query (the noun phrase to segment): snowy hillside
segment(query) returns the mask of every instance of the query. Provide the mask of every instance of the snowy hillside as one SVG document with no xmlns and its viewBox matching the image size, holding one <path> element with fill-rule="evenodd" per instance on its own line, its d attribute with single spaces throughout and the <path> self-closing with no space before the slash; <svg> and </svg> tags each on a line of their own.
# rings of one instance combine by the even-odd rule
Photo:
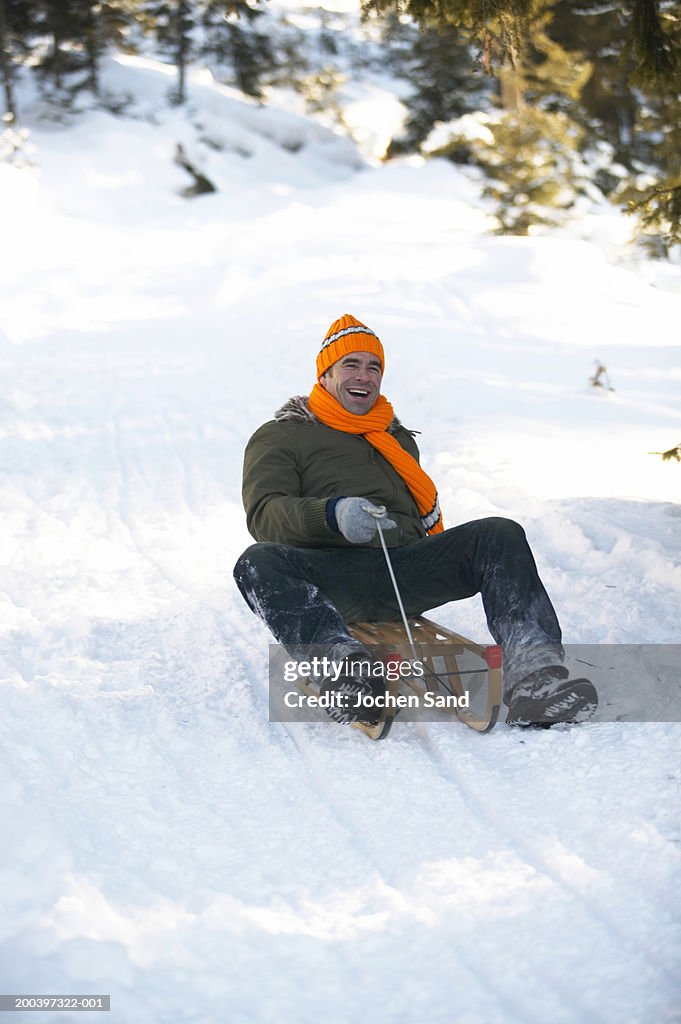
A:
<svg viewBox="0 0 681 1024">
<path fill-rule="evenodd" d="M 530 238 L 492 237 L 473 179 L 443 162 L 373 165 L 347 138 L 281 107 L 259 106 L 197 74 L 187 112 L 166 108 L 167 68 L 130 58 L 109 63 L 106 82 L 135 98 L 127 118 L 91 110 L 65 129 L 40 120 L 38 99 L 22 98 L 35 150 L 33 169 L 0 165 L 0 520 L 0 808 L 0 992 L 111 994 L 111 1024 L 350 1024 L 664 1024 L 678 1023 L 681 959 L 678 666 L 681 583 L 681 468 L 650 454 L 681 442 L 681 268 L 637 262 L 625 247 L 630 225 L 608 209 L 590 208 L 560 233 Z M 310 390 L 316 352 L 329 323 L 349 311 L 377 330 L 387 351 L 384 390 L 407 426 L 419 430 L 423 461 L 439 486 L 447 526 L 485 515 L 508 515 L 523 522 L 570 645 L 663 645 L 660 664 L 642 684 L 636 657 L 606 679 L 607 702 L 590 725 L 527 734 L 504 726 L 480 737 L 459 724 L 399 723 L 381 745 L 331 723 L 268 723 L 268 633 L 244 605 L 231 580 L 232 565 L 249 542 L 240 501 L 241 457 L 247 437 L 289 396 Z M 440 610 L 441 621 L 482 641 L 488 640 L 478 599 Z M 191 180 L 172 160 L 179 142 L 219 191 L 188 201 L 178 194 Z M 606 366 L 613 392 L 589 386 L 597 360 Z M 82 1021 L 88 1014 L 33 1013 L 33 1021 Z"/>
</svg>

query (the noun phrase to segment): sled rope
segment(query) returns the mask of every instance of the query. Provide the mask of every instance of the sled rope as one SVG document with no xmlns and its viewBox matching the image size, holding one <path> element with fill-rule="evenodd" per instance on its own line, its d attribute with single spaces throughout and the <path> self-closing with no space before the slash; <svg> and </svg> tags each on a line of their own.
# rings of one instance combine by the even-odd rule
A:
<svg viewBox="0 0 681 1024">
<path fill-rule="evenodd" d="M 411 652 L 415 662 L 418 661 L 418 657 L 399 589 L 383 533 L 383 528 L 381 520 L 385 518 L 387 510 L 385 506 L 380 506 L 375 509 L 365 504 L 362 509 L 370 513 L 377 521 L 377 525 L 380 541 L 390 576 L 397 600 L 405 630 L 409 643 Z"/>
</svg>

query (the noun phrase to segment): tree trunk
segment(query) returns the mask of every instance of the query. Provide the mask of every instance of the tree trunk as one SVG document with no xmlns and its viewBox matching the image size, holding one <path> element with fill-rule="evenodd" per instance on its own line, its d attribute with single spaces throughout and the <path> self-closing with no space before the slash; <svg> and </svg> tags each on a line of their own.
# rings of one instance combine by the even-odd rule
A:
<svg viewBox="0 0 681 1024">
<path fill-rule="evenodd" d="M 500 96 L 502 107 L 505 113 L 511 113 L 518 114 L 524 106 L 525 81 L 520 63 L 520 55 L 513 43 L 509 42 L 506 56 L 499 70 L 498 75 L 500 86 Z"/>
<path fill-rule="evenodd" d="M 501 105 L 505 113 L 519 113 L 523 108 L 525 103 L 524 96 L 524 83 L 522 74 L 518 68 L 514 67 L 509 63 L 505 63 L 498 72 Z"/>
<path fill-rule="evenodd" d="M 48 21 L 51 33 L 52 39 L 51 69 L 55 87 L 58 92 L 61 89 L 62 81 L 62 62 L 61 41 L 62 35 L 60 17 L 56 5 L 50 7 L 50 13 Z"/>
<path fill-rule="evenodd" d="M 16 107 L 14 89 L 12 65 L 9 53 L 9 45 L 5 7 L 5 0 L 0 0 L 0 71 L 2 75 L 5 98 L 6 112 L 5 121 L 11 125 L 16 121 Z"/>
<path fill-rule="evenodd" d="M 188 16 L 188 0 L 177 0 L 177 10 L 176 63 L 178 71 L 178 80 L 176 100 L 178 104 L 184 103 L 186 98 L 186 66 L 189 49 L 189 39 L 187 34 Z"/>
<path fill-rule="evenodd" d="M 87 11 L 87 20 L 85 38 L 88 72 L 89 85 L 92 92 L 98 97 L 99 94 L 98 57 L 99 59 L 98 28 L 96 18 L 93 9 L 93 5 L 89 3 Z"/>
</svg>

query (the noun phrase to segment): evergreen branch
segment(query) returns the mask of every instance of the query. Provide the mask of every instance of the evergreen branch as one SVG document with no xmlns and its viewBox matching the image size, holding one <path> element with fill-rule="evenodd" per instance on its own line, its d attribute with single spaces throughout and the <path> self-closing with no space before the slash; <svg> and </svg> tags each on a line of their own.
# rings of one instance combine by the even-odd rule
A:
<svg viewBox="0 0 681 1024">
<path fill-rule="evenodd" d="M 628 201 L 626 212 L 630 214 L 640 215 L 642 227 L 646 230 L 658 233 L 668 248 L 681 243 L 681 175 L 675 178 L 653 185 L 637 198 Z"/>
<path fill-rule="evenodd" d="M 681 462 L 681 444 L 680 444 L 664 452 L 650 452 L 647 454 L 660 455 L 663 461 L 670 461 L 673 459 L 678 462 Z"/>
</svg>

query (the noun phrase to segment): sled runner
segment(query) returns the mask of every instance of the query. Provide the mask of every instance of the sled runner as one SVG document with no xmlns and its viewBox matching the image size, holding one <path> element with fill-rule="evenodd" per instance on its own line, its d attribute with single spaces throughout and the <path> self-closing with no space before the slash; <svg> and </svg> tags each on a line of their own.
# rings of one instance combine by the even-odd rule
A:
<svg viewBox="0 0 681 1024">
<path fill-rule="evenodd" d="M 388 683 L 387 691 L 394 696 L 406 687 L 419 695 L 426 705 L 454 715 L 467 726 L 480 733 L 490 732 L 497 721 L 502 700 L 501 648 L 497 645 L 482 646 L 421 615 L 409 620 L 410 630 L 424 670 L 422 677 L 407 676 L 398 683 Z M 403 624 L 397 621 L 380 623 L 364 622 L 351 624 L 350 629 L 354 637 L 364 644 L 384 647 L 399 658 L 409 661 L 414 658 Z M 370 738 L 376 740 L 386 738 L 398 709 L 388 708 L 378 724 L 374 726 L 359 722 L 352 723 Z M 485 705 L 482 710 L 474 711 L 467 707 L 469 687 L 481 692 L 486 685 Z"/>
</svg>

